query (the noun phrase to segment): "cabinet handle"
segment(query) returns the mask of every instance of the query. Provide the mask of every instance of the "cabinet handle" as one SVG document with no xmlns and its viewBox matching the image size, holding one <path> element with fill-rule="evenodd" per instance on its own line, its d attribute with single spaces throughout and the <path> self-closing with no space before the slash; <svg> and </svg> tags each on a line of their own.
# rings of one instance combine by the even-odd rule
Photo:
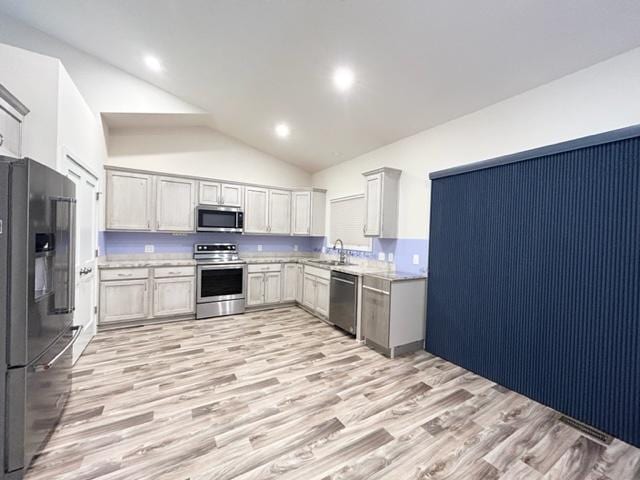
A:
<svg viewBox="0 0 640 480">
<path fill-rule="evenodd" d="M 128 274 L 118 273 L 117 276 L 122 277 L 130 277 L 133 275 L 130 273 Z"/>
<path fill-rule="evenodd" d="M 159 230 L 160 230 L 160 223 L 158 220 L 157 223 L 156 229 Z"/>
<path fill-rule="evenodd" d="M 2 146 L 4 142 L 4 137 L 0 132 L 0 146 Z"/>
<path fill-rule="evenodd" d="M 366 234 L 367 230 L 367 227 L 366 223 L 363 227 L 363 234 Z"/>
<path fill-rule="evenodd" d="M 148 221 L 147 224 L 147 229 L 150 229 L 150 221 Z"/>
<path fill-rule="evenodd" d="M 384 290 L 378 289 L 364 285 L 363 284 L 362 288 L 373 292 L 382 294 L 386 295 L 390 295 L 390 292 Z"/>
</svg>

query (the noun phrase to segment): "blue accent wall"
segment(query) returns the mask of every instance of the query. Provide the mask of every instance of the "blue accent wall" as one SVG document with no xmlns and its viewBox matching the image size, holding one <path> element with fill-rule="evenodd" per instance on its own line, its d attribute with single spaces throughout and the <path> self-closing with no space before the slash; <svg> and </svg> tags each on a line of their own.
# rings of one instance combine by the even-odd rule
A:
<svg viewBox="0 0 640 480">
<path fill-rule="evenodd" d="M 640 137 L 611 141 L 609 134 L 599 143 L 592 137 L 581 147 L 579 142 L 519 161 L 456 170 L 435 177 L 432 186 L 426 350 L 442 357 L 630 443 L 640 447 Z"/>
</svg>

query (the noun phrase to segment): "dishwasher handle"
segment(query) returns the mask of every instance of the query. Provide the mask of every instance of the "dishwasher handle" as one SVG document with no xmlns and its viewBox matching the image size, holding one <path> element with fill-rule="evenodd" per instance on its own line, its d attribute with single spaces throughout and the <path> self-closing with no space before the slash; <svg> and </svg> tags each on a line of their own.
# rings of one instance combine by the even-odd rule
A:
<svg viewBox="0 0 640 480">
<path fill-rule="evenodd" d="M 355 285 L 355 282 L 347 280 L 337 277 L 333 276 L 331 280 L 340 282 L 353 286 Z"/>
<path fill-rule="evenodd" d="M 362 288 L 373 292 L 382 294 L 386 295 L 390 295 L 390 292 L 383 290 L 375 288 L 365 285 L 364 284 Z"/>
</svg>

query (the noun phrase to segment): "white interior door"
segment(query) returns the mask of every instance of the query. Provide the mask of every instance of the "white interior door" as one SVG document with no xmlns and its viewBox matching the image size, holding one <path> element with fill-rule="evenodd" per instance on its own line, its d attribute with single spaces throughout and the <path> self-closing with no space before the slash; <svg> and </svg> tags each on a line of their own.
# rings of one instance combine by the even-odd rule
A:
<svg viewBox="0 0 640 480">
<path fill-rule="evenodd" d="M 97 275 L 96 260 L 97 238 L 97 221 L 98 205 L 97 201 L 98 179 L 96 175 L 69 155 L 65 153 L 63 164 L 64 173 L 75 183 L 77 204 L 76 209 L 76 273 L 75 277 L 76 285 L 76 306 L 73 323 L 83 327 L 82 334 L 73 346 L 73 362 L 75 363 L 91 339 L 96 334 L 97 304 Z"/>
</svg>

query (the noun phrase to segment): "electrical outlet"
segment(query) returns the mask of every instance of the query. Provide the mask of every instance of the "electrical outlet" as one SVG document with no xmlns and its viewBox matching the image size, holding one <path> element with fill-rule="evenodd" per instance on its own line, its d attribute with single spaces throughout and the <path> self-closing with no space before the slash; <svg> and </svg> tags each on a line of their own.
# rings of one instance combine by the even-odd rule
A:
<svg viewBox="0 0 640 480">
<path fill-rule="evenodd" d="M 413 257 L 412 261 L 413 265 L 419 265 L 420 261 L 420 256 L 418 254 L 414 254 Z"/>
<path fill-rule="evenodd" d="M 261 252 L 262 250 L 263 252 L 263 245 L 259 244 L 258 246 L 257 244 L 257 251 Z"/>
<path fill-rule="evenodd" d="M 150 244 L 152 245 L 145 245 L 144 248 L 144 252 L 147 253 L 154 253 L 154 245 Z"/>
<path fill-rule="evenodd" d="M 393 262 L 394 260 L 394 255 L 391 251 L 389 254 L 388 252 L 387 258 L 388 262 Z"/>
<path fill-rule="evenodd" d="M 299 251 L 299 248 L 297 244 L 295 245 L 294 245 L 293 249 L 295 252 Z"/>
<path fill-rule="evenodd" d="M 378 260 L 381 261 L 385 261 L 386 256 L 384 252 L 379 252 L 378 255 Z"/>
</svg>

